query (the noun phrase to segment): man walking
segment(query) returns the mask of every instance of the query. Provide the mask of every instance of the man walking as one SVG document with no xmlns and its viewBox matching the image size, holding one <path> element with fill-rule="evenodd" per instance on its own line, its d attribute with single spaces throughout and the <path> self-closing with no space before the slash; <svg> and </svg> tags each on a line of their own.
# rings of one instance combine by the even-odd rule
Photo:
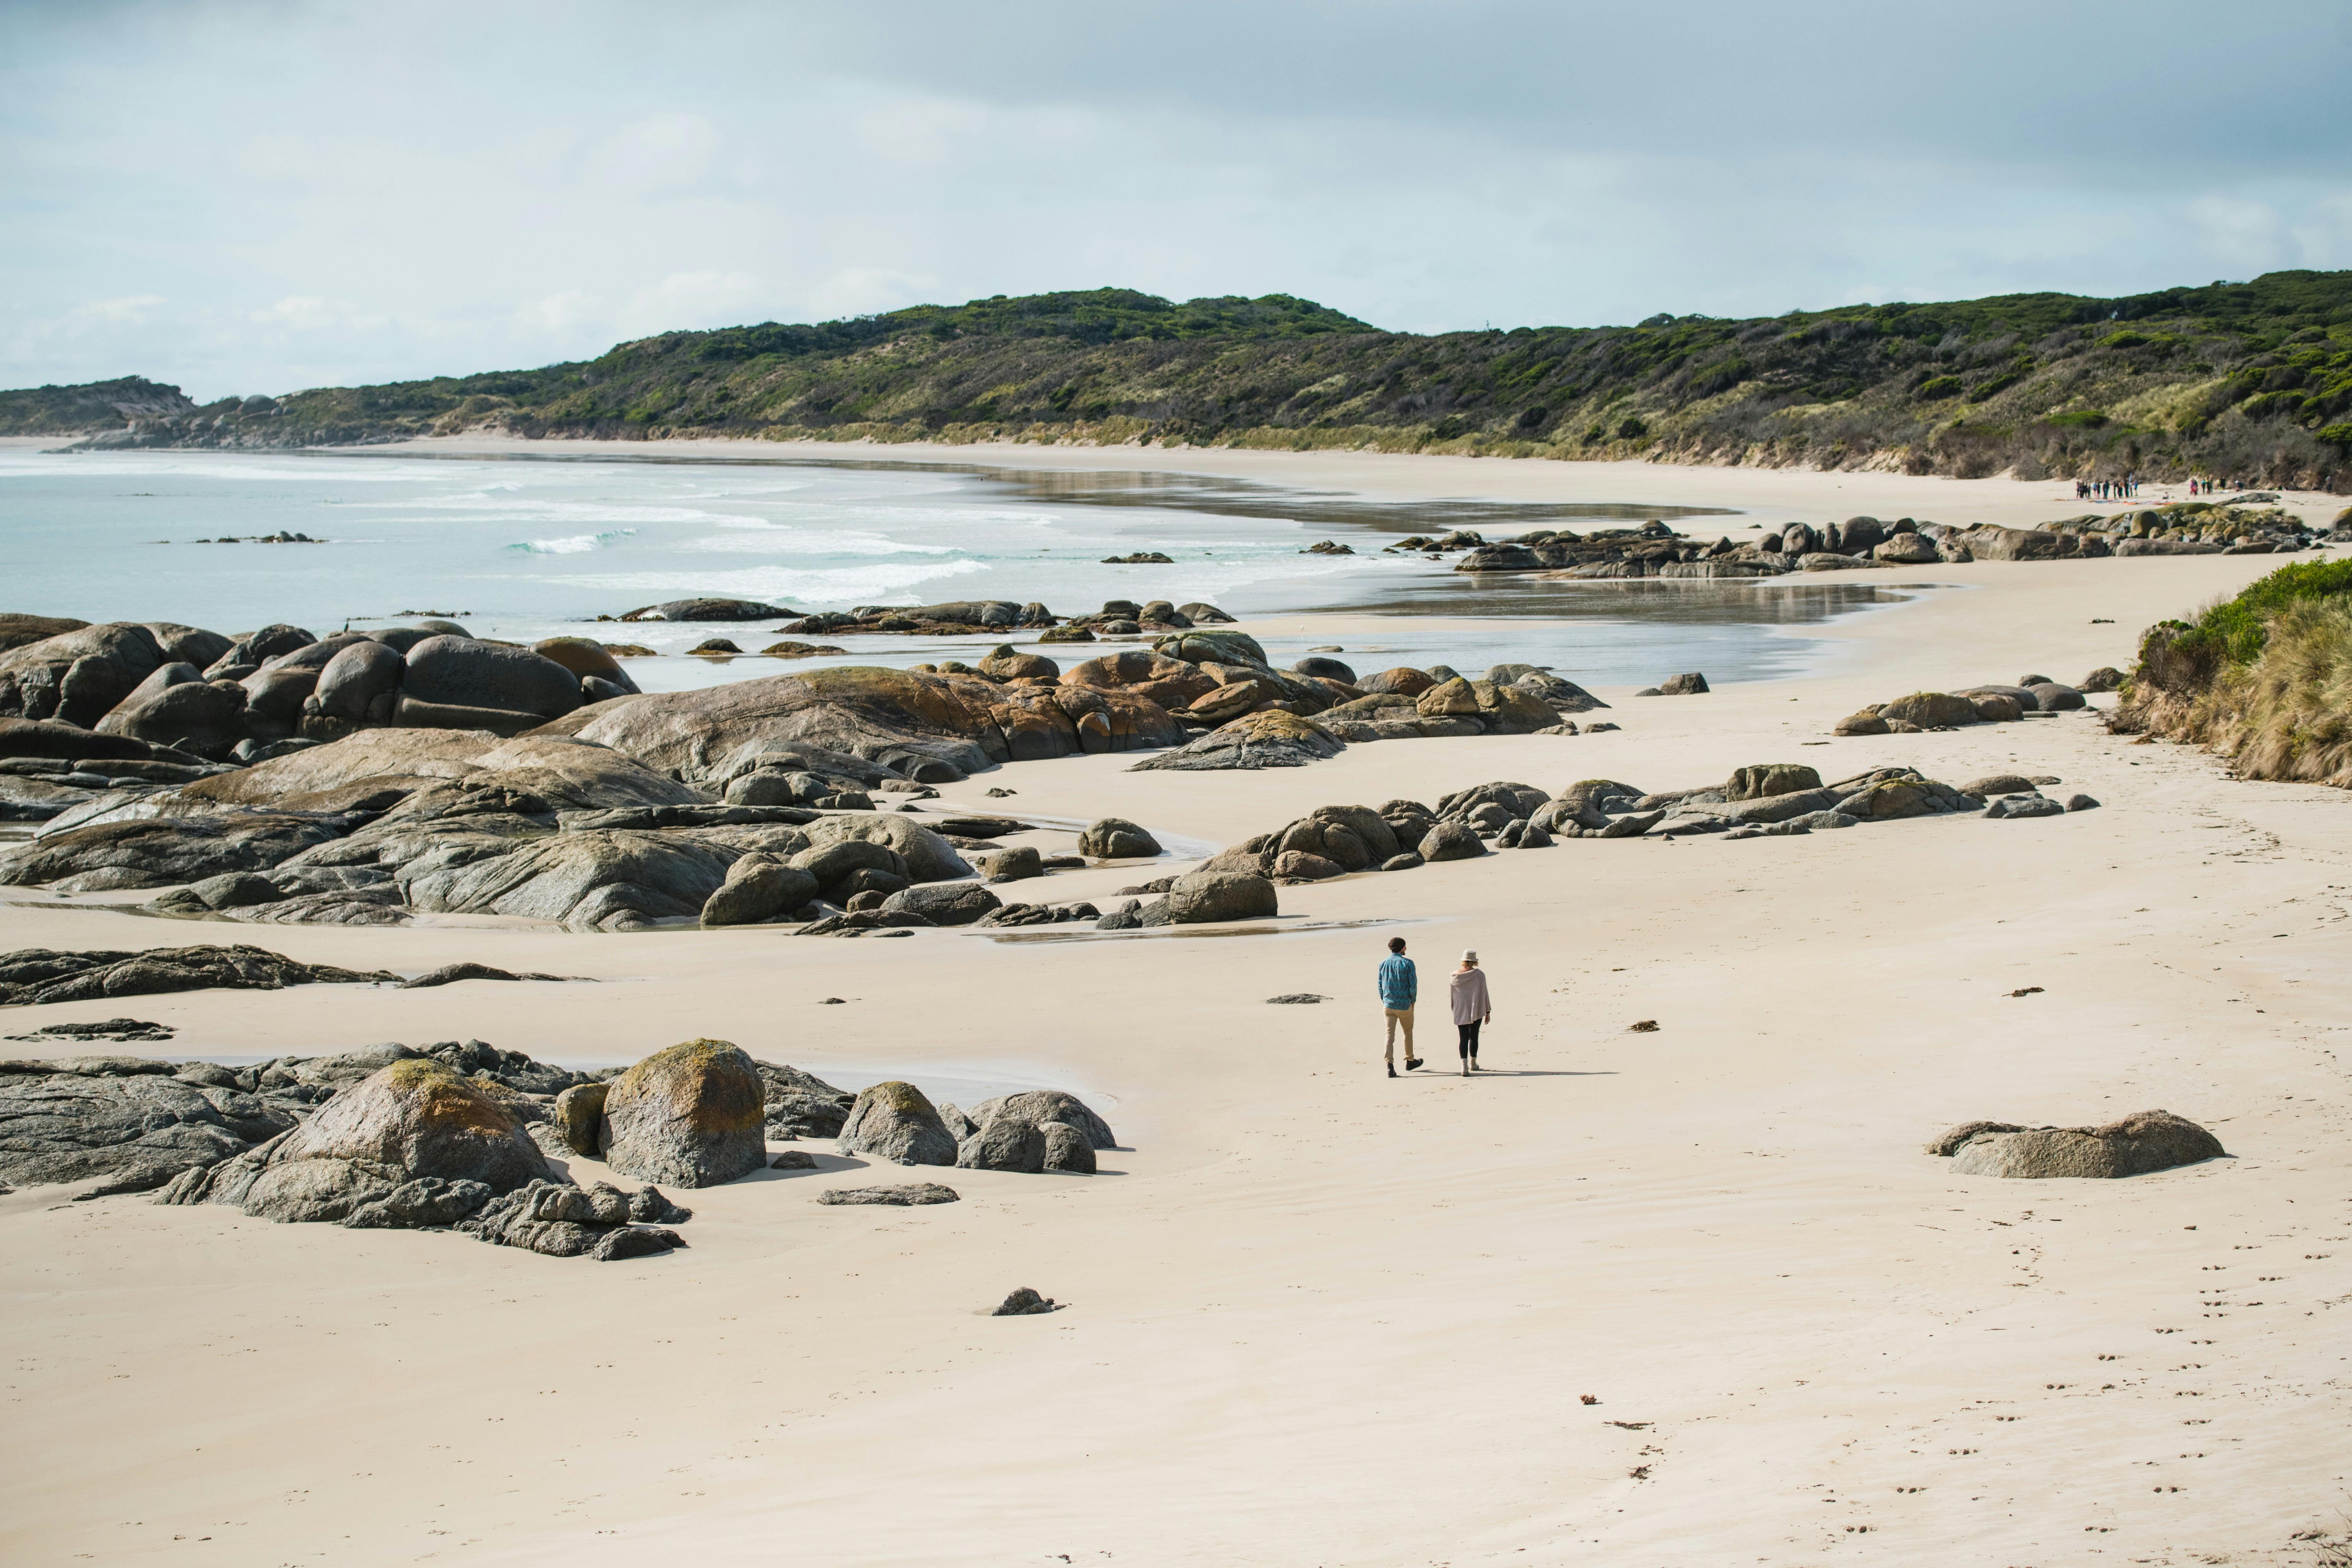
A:
<svg viewBox="0 0 2352 1568">
<path fill-rule="evenodd" d="M 1390 956 L 1379 965 L 1377 986 L 1386 1018 L 1385 1060 L 1389 1078 L 1397 1077 L 1394 1050 L 1400 1025 L 1403 1035 L 1407 1071 L 1416 1069 L 1423 1064 L 1414 1054 L 1413 1037 L 1414 1008 L 1417 998 L 1417 973 L 1413 963 L 1405 956 L 1406 940 L 1397 936 L 1389 942 Z"/>
</svg>

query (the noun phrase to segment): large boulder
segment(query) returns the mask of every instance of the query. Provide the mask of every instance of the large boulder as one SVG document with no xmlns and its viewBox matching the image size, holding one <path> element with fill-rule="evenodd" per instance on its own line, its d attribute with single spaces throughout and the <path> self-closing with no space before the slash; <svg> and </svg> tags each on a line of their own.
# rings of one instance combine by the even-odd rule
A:
<svg viewBox="0 0 2352 1568">
<path fill-rule="evenodd" d="M 952 1165 L 957 1163 L 958 1144 L 931 1101 L 914 1085 L 896 1080 L 875 1084 L 858 1094 L 839 1134 L 838 1146 L 843 1154 L 866 1154 L 903 1165 Z"/>
<path fill-rule="evenodd" d="M 579 1155 L 593 1158 L 599 1154 L 604 1105 L 610 1088 L 609 1081 L 593 1081 L 571 1086 L 558 1093 L 550 1118 L 564 1144 Z"/>
<path fill-rule="evenodd" d="M 215 761 L 226 760 L 236 746 L 248 736 L 246 689 L 236 683 L 194 681 L 163 685 L 142 696 L 136 694 L 99 721 L 99 732 L 184 751 Z"/>
<path fill-rule="evenodd" d="M 1092 1148 L 1105 1150 L 1117 1148 L 1116 1138 L 1106 1121 L 1076 1097 L 1061 1090 L 1030 1090 L 984 1100 L 971 1107 L 968 1114 L 974 1122 L 982 1125 L 1000 1117 L 1018 1117 L 1039 1124 L 1062 1123 L 1076 1129 L 1084 1135 Z"/>
<path fill-rule="evenodd" d="M 365 640 L 341 647 L 318 673 L 311 707 L 319 713 L 355 726 L 390 718 L 392 696 L 400 689 L 406 668 L 401 654 L 381 641 Z"/>
<path fill-rule="evenodd" d="M 2084 709 L 2088 704 L 2080 690 L 2053 682 L 2042 682 L 2029 688 L 2041 711 L 2068 711 Z"/>
<path fill-rule="evenodd" d="M 1155 638 L 1152 647 L 1155 653 L 1192 664 L 1203 663 L 1265 667 L 1268 664 L 1263 647 L 1252 637 L 1243 632 L 1216 629 L 1193 629 Z"/>
<path fill-rule="evenodd" d="M 1019 1116 L 1002 1116 L 984 1121 L 976 1131 L 961 1142 L 954 1163 L 960 1168 L 1039 1173 L 1045 1170 L 1045 1136 L 1035 1122 Z"/>
<path fill-rule="evenodd" d="M 253 812 L 100 821 L 51 832 L 0 858 L 0 883 L 44 886 L 69 893 L 171 886 L 227 872 L 264 870 L 340 837 L 339 826 L 310 816 Z"/>
<path fill-rule="evenodd" d="M 1416 846 L 1416 851 L 1424 862 L 1432 863 L 1475 858 L 1486 854 L 1487 850 L 1475 831 L 1466 824 L 1459 821 L 1437 822 Z"/>
<path fill-rule="evenodd" d="M 1423 670 L 1409 667 L 1397 667 L 1360 679 L 1355 684 L 1365 694 L 1391 694 L 1414 699 L 1439 682 Z"/>
<path fill-rule="evenodd" d="M 1186 707 L 1217 689 L 1218 681 L 1192 663 L 1142 649 L 1129 649 L 1081 662 L 1061 675 L 1063 685 L 1126 690 L 1171 710 Z"/>
<path fill-rule="evenodd" d="M 149 1187 L 186 1170 L 201 1169 L 245 1152 L 252 1141 L 267 1139 L 294 1125 L 294 1116 L 226 1083 L 195 1082 L 172 1075 L 172 1064 L 131 1058 L 89 1058 L 0 1062 L 0 1182 L 19 1184 L 66 1183 L 104 1177 L 118 1184 Z"/>
<path fill-rule="evenodd" d="M 0 613 L 0 653 L 85 627 L 89 624 L 75 617 L 55 617 L 19 613 Z"/>
<path fill-rule="evenodd" d="M 1941 692 L 1918 692 L 1895 699 L 1879 709 L 1879 717 L 1888 721 L 1904 721 L 1925 729 L 1974 725 L 1981 721 L 1977 710 L 1967 698 Z"/>
<path fill-rule="evenodd" d="M 499 646 L 458 637 L 436 636 L 417 643 L 406 655 L 403 695 L 417 703 L 533 714 L 551 720 L 569 713 L 582 706 L 579 678 L 559 662 L 526 649 Z"/>
<path fill-rule="evenodd" d="M 577 637 L 559 637 L 541 640 L 532 645 L 531 651 L 560 665 L 582 679 L 604 680 L 631 695 L 641 690 L 618 659 L 603 643 L 592 638 Z"/>
<path fill-rule="evenodd" d="M 604 1103 L 599 1145 L 612 1169 L 626 1176 L 693 1187 L 719 1184 L 764 1167 L 764 1085 L 752 1058 L 730 1042 L 696 1038 L 646 1057 L 612 1082 Z"/>
<path fill-rule="evenodd" d="M 2027 1128 L 2007 1123 L 1972 1122 L 1953 1129 L 1929 1146 L 1929 1152 L 1952 1157 L 1955 1173 L 2015 1178 L 2115 1178 L 2147 1173 L 2221 1157 L 2226 1152 L 2212 1133 L 2189 1120 L 2161 1110 L 2138 1112 L 2103 1127 Z"/>
<path fill-rule="evenodd" d="M 824 816 L 806 826 L 805 831 L 813 847 L 856 840 L 889 848 L 901 858 L 908 879 L 919 883 L 959 879 L 973 875 L 973 868 L 941 835 L 908 816 L 892 813 L 842 813 Z"/>
<path fill-rule="evenodd" d="M 697 920 L 742 851 L 708 834 L 613 829 L 563 832 L 533 838 L 478 835 L 446 844 L 440 852 L 420 854 L 394 874 L 406 902 L 420 911 L 515 915 L 556 923 L 575 930 L 623 931 L 646 929 L 659 921 Z"/>
<path fill-rule="evenodd" d="M 1333 870 L 1323 875 L 1368 870 L 1402 850 L 1393 828 L 1373 809 L 1360 805 L 1319 807 L 1307 817 L 1292 822 L 1269 838 L 1262 852 L 1268 859 L 1292 854 L 1320 858 L 1332 864 Z"/>
<path fill-rule="evenodd" d="M 755 853 L 741 857 L 730 868 L 723 884 L 707 899 L 700 911 L 700 921 L 706 927 L 759 923 L 796 910 L 814 899 L 820 889 L 819 879 L 808 870 L 780 862 L 769 855 Z"/>
<path fill-rule="evenodd" d="M 1197 871 L 1177 878 L 1170 886 L 1166 898 L 1169 917 L 1173 923 L 1197 923 L 1270 917 L 1277 913 L 1277 898 L 1274 884 L 1265 878 L 1241 873 Z"/>
<path fill-rule="evenodd" d="M 1133 822 L 1115 817 L 1105 817 L 1091 824 L 1079 835 L 1078 852 L 1087 858 L 1100 859 L 1140 858 L 1157 857 L 1164 851 L 1152 834 Z"/>
<path fill-rule="evenodd" d="M 412 1058 L 393 1062 L 341 1093 L 270 1150 L 248 1185 L 228 1199 L 255 1215 L 290 1222 L 346 1220 L 365 1205 L 386 1197 L 406 1181 L 424 1178 L 479 1183 L 485 1198 L 552 1175 L 544 1157 L 504 1098 L 431 1058 Z"/>
<path fill-rule="evenodd" d="M 933 925 L 949 926 L 971 924 L 1003 905 L 1001 899 L 977 881 L 923 883 L 888 894 L 881 905 L 884 912 L 919 915 Z"/>
<path fill-rule="evenodd" d="M 152 631 L 142 624 L 110 623 L 70 630 L 0 653 L 0 712 L 36 720 L 54 718 L 87 729 L 121 701 L 166 659 Z"/>
<path fill-rule="evenodd" d="M 58 721 L 0 717 L 0 759 L 36 758 L 58 761 L 103 760 L 164 760 L 194 763 L 199 759 L 128 737 L 99 733 Z"/>
<path fill-rule="evenodd" d="M 1869 553 L 1874 560 L 1891 564 L 1926 564 L 1938 563 L 1940 556 L 1933 540 L 1915 532 L 1900 532 L 1871 547 Z"/>
<path fill-rule="evenodd" d="M 1784 764 L 1755 764 L 1736 769 L 1724 788 L 1727 801 L 1740 802 L 1802 791 L 1819 790 L 1823 784 L 1817 771 L 1809 765 Z"/>
</svg>

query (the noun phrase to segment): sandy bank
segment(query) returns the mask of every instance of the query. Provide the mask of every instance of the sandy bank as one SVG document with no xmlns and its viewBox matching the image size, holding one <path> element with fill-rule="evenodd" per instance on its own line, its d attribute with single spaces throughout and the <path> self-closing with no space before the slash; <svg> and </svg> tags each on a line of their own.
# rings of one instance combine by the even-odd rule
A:
<svg viewBox="0 0 2352 1568">
<path fill-rule="evenodd" d="M 2296 1531 L 2340 1528 L 2352 1242 L 2342 1040 L 2352 1008 L 2352 870 L 2342 793 L 2228 781 L 2205 756 L 2110 737 L 2089 717 L 1814 745 L 1856 702 L 1911 689 L 2124 663 L 2140 626 L 2236 586 L 2269 562 L 2202 557 L 1937 569 L 1958 590 L 1828 628 L 1845 651 L 1824 675 L 1661 700 L 1605 689 L 1620 734 L 1383 742 L 1312 768 L 1257 774 L 1126 773 L 1120 756 L 1015 765 L 950 788 L 955 804 L 1136 819 L 1223 843 L 1327 802 L 1435 795 L 1492 778 L 1692 785 L 1755 761 L 1811 762 L 1832 777 L 1899 761 L 1956 782 L 1997 770 L 2054 773 L 2105 808 L 2046 821 L 1937 818 L 1751 843 L 1594 841 L 1283 891 L 1286 921 L 1397 922 L 1272 936 L 1052 942 L 935 931 L 892 942 L 800 941 L 763 930 L 592 937 L 529 931 L 186 927 L 120 914 L 0 905 L 0 948 L 252 940 L 307 960 L 415 970 L 461 958 L 599 977 L 601 984 L 186 994 L 8 1012 L 0 1027 L 125 1014 L 180 1027 L 171 1055 L 476 1037 L 545 1058 L 617 1060 L 694 1034 L 730 1038 L 767 1059 L 997 1071 L 1115 1095 L 1121 1142 L 1093 1180 L 954 1173 L 963 1203 L 898 1213 L 816 1206 L 827 1172 L 690 1193 L 689 1251 L 638 1264 L 568 1264 L 437 1235 L 341 1231 L 34 1188 L 0 1199 L 0 1294 L 12 1348 L 0 1547 L 19 1562 L 765 1563 L 782 1551 L 827 1563 L 1486 1563 L 2305 1562 Z M 1958 1178 L 1919 1145 L 1962 1119 L 2077 1123 L 2160 1105 L 2212 1127 L 2233 1158 L 2132 1182 L 2025 1184 Z M 1410 938 L 1430 998 L 1463 946 L 1485 955 L 1497 1005 L 1484 1077 L 1381 1077 L 1370 970 L 1391 930 Z M 1478 491 L 1621 476 L 1536 463 L 1024 449 L 997 457 L 1133 466 L 1139 456 Z M 1854 510 L 1960 518 L 1969 482 L 1757 473 Z M 1643 467 L 1621 493 L 1671 500 L 1725 474 Z M 1073 1304 L 1049 1318 L 974 1315 L 1022 1283 Z M 1054 895 L 1100 896 L 1128 873 L 1057 877 Z M 1450 1062 L 1435 1005 L 1423 1003 L 1423 1050 Z"/>
</svg>

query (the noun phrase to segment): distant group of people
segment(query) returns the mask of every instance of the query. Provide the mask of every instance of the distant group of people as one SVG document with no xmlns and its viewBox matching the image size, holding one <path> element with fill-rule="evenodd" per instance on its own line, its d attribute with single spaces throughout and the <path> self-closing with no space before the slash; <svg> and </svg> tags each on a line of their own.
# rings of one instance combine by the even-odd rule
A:
<svg viewBox="0 0 2352 1568">
<path fill-rule="evenodd" d="M 1378 966 L 1377 989 L 1386 1019 L 1386 1058 L 1388 1077 L 1398 1077 L 1394 1053 L 1400 1031 L 1403 1038 L 1406 1071 L 1412 1071 L 1424 1065 L 1414 1050 L 1413 1033 L 1417 990 L 1417 968 L 1406 955 L 1407 942 L 1399 936 L 1389 941 L 1390 956 Z M 1457 969 L 1449 978 L 1449 1006 L 1457 1032 L 1457 1047 L 1462 1077 L 1479 1070 L 1478 1056 L 1481 1027 L 1491 1019 L 1491 1001 L 1486 976 L 1475 950 L 1465 950 Z"/>
<path fill-rule="evenodd" d="M 2138 496 L 2142 482 L 2137 474 L 2127 474 L 2119 479 L 2076 479 L 2075 489 L 2078 500 L 2130 500 Z M 2192 478 L 2187 481 L 2187 490 L 2190 497 L 2207 496 L 2242 488 L 2235 479 L 2219 484 L 2209 479 Z"/>
</svg>

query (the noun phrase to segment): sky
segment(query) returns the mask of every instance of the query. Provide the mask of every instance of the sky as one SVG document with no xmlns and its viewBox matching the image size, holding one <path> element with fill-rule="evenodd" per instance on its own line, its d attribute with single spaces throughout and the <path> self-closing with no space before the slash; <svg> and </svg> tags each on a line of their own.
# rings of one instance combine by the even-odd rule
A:
<svg viewBox="0 0 2352 1568">
<path fill-rule="evenodd" d="M 1727 316 L 2045 289 L 2105 296 L 2352 261 L 2352 13 L 2343 0 L 2086 0 L 1952 4 L 1361 0 L 1350 5 L 1223 0 L 907 0 L 854 5 L 391 0 L 350 4 L 0 0 L 0 387 L 142 374 L 209 398 L 552 363 L 665 330 L 836 318 L 920 303 L 1111 285 L 1170 296 L 1294 293 L 1403 331 L 1631 322 L 1661 311 Z"/>
</svg>

